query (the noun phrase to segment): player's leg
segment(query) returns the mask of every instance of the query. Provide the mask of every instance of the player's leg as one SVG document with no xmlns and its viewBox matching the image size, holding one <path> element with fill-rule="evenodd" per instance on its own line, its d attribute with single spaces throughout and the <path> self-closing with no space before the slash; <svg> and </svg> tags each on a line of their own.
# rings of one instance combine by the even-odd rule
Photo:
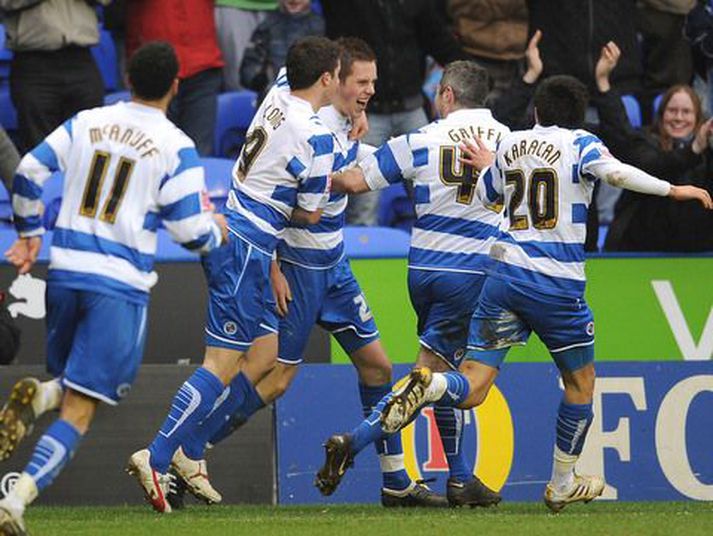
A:
<svg viewBox="0 0 713 536">
<path fill-rule="evenodd" d="M 134 453 L 130 459 L 129 466 L 150 498 L 153 506 L 159 511 L 170 511 L 164 495 L 154 489 L 147 489 L 145 484 L 151 475 L 163 475 L 167 472 L 175 452 L 191 435 L 213 410 L 224 391 L 239 371 L 241 357 L 252 343 L 267 305 L 265 298 L 265 287 L 269 285 L 269 271 L 270 257 L 231 233 L 228 244 L 203 257 L 202 262 L 208 281 L 209 295 L 205 333 L 206 349 L 203 364 L 180 387 L 173 400 L 167 417 L 148 448 Z"/>
<path fill-rule="evenodd" d="M 48 352 L 47 361 L 48 372 L 56 378 L 47 382 L 41 382 L 34 378 L 23 378 L 14 385 L 7 401 L 0 412 L 0 460 L 8 459 L 12 455 L 19 444 L 31 431 L 35 421 L 42 413 L 59 408 L 62 398 L 62 388 L 59 379 L 65 368 L 67 359 L 70 354 L 77 324 L 76 317 L 79 305 L 78 294 L 61 288 L 52 288 L 47 295 L 47 314 L 46 318 L 48 338 L 47 345 Z"/>
<path fill-rule="evenodd" d="M 21 519 L 23 510 L 45 487 L 49 486 L 72 457 L 81 439 L 88 429 L 100 400 L 115 405 L 128 393 L 140 364 L 145 338 L 146 306 L 110 296 L 84 291 L 77 291 L 55 288 L 51 283 L 48 287 L 48 323 L 53 324 L 56 314 L 73 314 L 76 327 L 74 341 L 67 359 L 62 381 L 66 389 L 61 405 L 60 416 L 45 432 L 39 440 L 29 462 L 11 493 L 0 503 L 0 507 L 15 514 L 15 519 Z M 74 301 L 76 306 L 70 311 L 62 307 L 54 307 L 59 301 L 69 302 Z M 55 341 L 56 333 L 48 332 L 48 345 Z M 106 330 L 107 325 L 115 326 L 112 330 Z"/>
<path fill-rule="evenodd" d="M 556 513 L 572 502 L 589 502 L 603 493 L 605 483 L 601 477 L 593 475 L 578 475 L 575 471 L 575 465 L 582 451 L 588 430 L 593 419 L 592 401 L 595 382 L 594 355 L 594 323 L 592 313 L 584 299 L 533 292 L 529 290 L 519 298 L 524 302 L 533 302 L 528 308 L 531 317 L 529 321 L 547 347 L 560 370 L 565 388 L 564 394 L 559 406 L 553 460 L 552 477 L 546 488 L 544 499 L 547 506 Z"/>
<path fill-rule="evenodd" d="M 530 328 L 513 312 L 507 283 L 495 278 L 487 278 L 480 294 L 477 307 L 470 322 L 467 351 L 459 370 L 434 374 L 428 368 L 416 369 L 410 374 L 409 379 L 385 408 L 382 423 L 385 431 L 394 431 L 404 426 L 423 405 L 429 403 L 466 409 L 475 407 L 483 402 L 498 373 L 499 367 L 511 345 L 524 344 L 529 336 Z"/>
</svg>

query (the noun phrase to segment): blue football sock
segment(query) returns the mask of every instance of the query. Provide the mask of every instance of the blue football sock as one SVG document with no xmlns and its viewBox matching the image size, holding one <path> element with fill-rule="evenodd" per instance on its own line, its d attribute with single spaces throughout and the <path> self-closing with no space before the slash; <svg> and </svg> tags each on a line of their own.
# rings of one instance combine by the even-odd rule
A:
<svg viewBox="0 0 713 536">
<path fill-rule="evenodd" d="M 24 471 L 32 477 L 39 492 L 51 484 L 72 457 L 82 436 L 76 428 L 65 420 L 57 419 L 45 432 L 36 445 L 29 462 Z"/>
<path fill-rule="evenodd" d="M 558 417 L 556 431 L 556 443 L 558 448 L 564 453 L 572 455 L 577 455 L 581 454 L 588 429 L 592 422 L 593 416 L 592 404 L 569 404 L 562 399 L 558 412 Z"/>
<path fill-rule="evenodd" d="M 392 392 L 388 392 L 376 405 L 368 416 L 350 433 L 352 454 L 355 456 L 368 445 L 377 441 L 381 441 L 385 436 L 381 426 L 380 420 L 383 409 L 386 404 L 392 397 Z"/>
<path fill-rule="evenodd" d="M 255 387 L 249 379 L 241 372 L 233 381 L 230 386 L 231 394 L 223 405 L 207 421 L 207 434 L 203 443 L 204 448 L 207 441 L 214 446 L 229 436 L 243 424 L 249 420 L 252 415 L 265 406 Z"/>
<path fill-rule="evenodd" d="M 437 405 L 444 407 L 450 406 L 455 407 L 459 405 L 468 398 L 470 391 L 470 385 L 468 380 L 462 373 L 454 371 L 443 373 L 436 373 L 442 375 L 445 379 L 447 383 L 447 387 L 442 397 L 437 401 Z"/>
<path fill-rule="evenodd" d="M 448 463 L 450 474 L 450 478 L 462 483 L 470 482 L 473 478 L 473 472 L 469 465 L 462 448 L 463 430 L 463 410 L 451 407 L 444 407 L 436 405 L 434 409 L 435 419 L 441 438 L 441 440 Z"/>
<path fill-rule="evenodd" d="M 383 487 L 394 490 L 402 490 L 408 487 L 411 481 L 405 469 L 403 451 L 400 433 L 380 437 L 374 443 L 379 457 L 382 473 Z M 365 418 L 369 417 L 382 398 L 391 393 L 393 384 L 390 382 L 380 386 L 369 386 L 359 383 L 359 391 Z"/>
<path fill-rule="evenodd" d="M 167 417 L 158 433 L 149 447 L 151 455 L 150 462 L 152 467 L 160 473 L 166 473 L 176 449 L 185 442 L 193 431 L 206 417 L 214 408 L 217 399 L 224 392 L 224 387 L 219 378 L 205 368 L 201 367 L 197 369 L 189 379 L 185 381 L 175 396 Z"/>
</svg>

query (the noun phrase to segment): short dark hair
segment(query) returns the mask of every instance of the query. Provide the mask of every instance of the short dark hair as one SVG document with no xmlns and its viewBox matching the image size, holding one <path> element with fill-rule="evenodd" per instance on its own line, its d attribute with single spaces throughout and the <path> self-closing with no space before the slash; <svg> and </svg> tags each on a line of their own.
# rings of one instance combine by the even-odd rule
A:
<svg viewBox="0 0 713 536">
<path fill-rule="evenodd" d="M 160 99 L 166 95 L 178 73 L 179 63 L 173 47 L 169 43 L 160 41 L 153 41 L 143 45 L 130 57 L 128 68 L 128 77 L 134 95 L 142 99 L 151 101 Z"/>
<path fill-rule="evenodd" d="M 579 128 L 583 125 L 589 98 L 589 94 L 586 85 L 572 76 L 564 75 L 556 75 L 545 79 L 538 87 L 535 93 L 534 100 L 538 123 L 543 126 L 557 126 L 565 128 Z"/>
<path fill-rule="evenodd" d="M 341 49 L 340 64 L 340 81 L 344 82 L 348 76 L 352 74 L 352 69 L 353 63 L 357 61 L 372 62 L 376 62 L 376 55 L 372 48 L 362 39 L 355 37 L 341 37 L 336 41 Z"/>
<path fill-rule="evenodd" d="M 441 90 L 447 86 L 451 87 L 454 95 L 456 104 L 466 108 L 483 107 L 487 96 L 492 86 L 492 82 L 487 70 L 476 63 L 468 60 L 458 60 L 450 63 L 445 66 L 440 83 Z"/>
<path fill-rule="evenodd" d="M 339 64 L 340 48 L 335 42 L 323 37 L 310 36 L 297 40 L 288 50 L 286 61 L 287 77 L 291 90 L 299 90 L 308 88 L 315 84 L 324 73 L 334 73 Z"/>
</svg>

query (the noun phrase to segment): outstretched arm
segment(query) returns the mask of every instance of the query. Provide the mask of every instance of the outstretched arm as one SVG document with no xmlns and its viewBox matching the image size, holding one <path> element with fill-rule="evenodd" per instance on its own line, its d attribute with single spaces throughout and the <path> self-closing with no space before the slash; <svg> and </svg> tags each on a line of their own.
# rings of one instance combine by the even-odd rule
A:
<svg viewBox="0 0 713 536">
<path fill-rule="evenodd" d="M 332 175 L 332 187 L 333 191 L 340 193 L 356 194 L 365 192 L 370 190 L 363 171 L 359 166 L 354 167 Z"/>
</svg>

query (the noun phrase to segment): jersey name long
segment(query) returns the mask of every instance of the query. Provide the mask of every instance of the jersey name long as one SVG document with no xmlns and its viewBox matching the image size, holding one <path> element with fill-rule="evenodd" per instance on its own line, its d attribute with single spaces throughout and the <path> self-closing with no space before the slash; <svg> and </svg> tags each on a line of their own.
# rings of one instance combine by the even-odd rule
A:
<svg viewBox="0 0 713 536">
<path fill-rule="evenodd" d="M 491 151 L 509 129 L 494 119 L 488 109 L 462 109 L 451 113 L 443 120 L 436 121 L 419 130 L 390 140 L 360 164 L 370 189 L 383 188 L 398 181 L 409 179 L 413 181 L 413 194 L 417 219 L 413 228 L 409 256 L 409 268 L 414 269 L 482 273 L 488 265 L 488 253 L 499 232 L 502 215 L 486 208 L 476 196 L 476 185 L 479 179 L 477 171 L 471 166 L 460 164 L 458 145 L 465 140 L 473 141 L 478 136 Z"/>
<path fill-rule="evenodd" d="M 524 282 L 560 294 L 581 298 L 585 288 L 584 254 L 587 214 L 596 180 L 592 170 L 596 166 L 605 162 L 617 162 L 598 138 L 587 131 L 537 126 L 530 130 L 514 132 L 504 138 L 499 145 L 493 165 L 483 172 L 478 192 L 486 204 L 504 204 L 507 221 L 506 229 L 492 249 L 492 256 L 497 262 L 493 268 L 493 275 Z"/>
<path fill-rule="evenodd" d="M 21 160 L 14 183 L 13 200 L 16 227 L 21 236 L 42 235 L 41 204 L 42 186 L 54 170 L 64 172 L 63 195 L 50 250 L 50 280 L 64 286 L 126 296 L 138 302 L 147 301 L 149 290 L 157 280 L 153 265 L 157 244 L 157 230 L 162 222 L 174 239 L 189 250 L 206 252 L 220 243 L 220 232 L 207 208 L 204 173 L 193 142 L 158 109 L 131 102 L 83 111 L 64 123 Z"/>
<path fill-rule="evenodd" d="M 310 103 L 292 94 L 276 84 L 259 107 L 248 131 L 243 149 L 233 169 L 232 185 L 226 206 L 230 230 L 260 249 L 268 253 L 274 252 L 279 239 L 289 223 L 293 209 L 297 206 L 309 212 L 323 208 L 328 189 L 328 175 L 332 170 L 334 158 L 334 136 L 314 112 Z"/>
</svg>

